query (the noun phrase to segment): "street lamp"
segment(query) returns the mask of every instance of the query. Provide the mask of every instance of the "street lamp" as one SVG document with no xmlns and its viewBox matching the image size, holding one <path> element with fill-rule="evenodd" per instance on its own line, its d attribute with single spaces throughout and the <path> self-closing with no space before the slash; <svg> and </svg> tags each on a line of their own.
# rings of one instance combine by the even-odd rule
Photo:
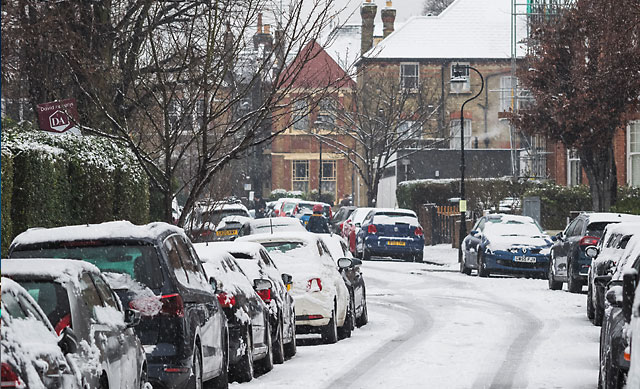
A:
<svg viewBox="0 0 640 389">
<path fill-rule="evenodd" d="M 465 101 L 462 105 L 460 111 L 460 172 L 461 176 L 460 185 L 460 198 L 459 202 L 460 218 L 460 222 L 458 260 L 462 264 L 462 242 L 467 233 L 466 228 L 466 209 L 465 186 L 465 165 L 464 142 L 464 108 L 467 103 L 475 99 L 482 93 L 484 86 L 484 80 L 482 74 L 473 66 L 457 64 L 453 66 L 453 75 L 450 82 L 453 93 L 461 93 L 470 81 L 470 75 L 469 70 L 475 71 L 479 76 L 481 80 L 481 87 L 477 94 Z"/>
</svg>

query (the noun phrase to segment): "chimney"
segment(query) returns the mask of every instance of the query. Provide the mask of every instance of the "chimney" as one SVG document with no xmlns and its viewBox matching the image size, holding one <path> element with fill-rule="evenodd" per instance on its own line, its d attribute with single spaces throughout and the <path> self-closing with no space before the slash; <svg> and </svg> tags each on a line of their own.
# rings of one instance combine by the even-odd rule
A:
<svg viewBox="0 0 640 389">
<path fill-rule="evenodd" d="M 258 13 L 257 20 L 257 34 L 262 34 L 263 24 L 262 17 L 262 13 Z"/>
<path fill-rule="evenodd" d="M 383 24 L 383 39 L 385 38 L 394 31 L 394 23 L 396 15 L 396 10 L 392 6 L 392 0 L 386 0 L 386 6 L 381 12 L 381 16 Z"/>
<path fill-rule="evenodd" d="M 377 10 L 377 5 L 371 1 L 373 0 L 365 0 L 365 3 L 362 4 L 360 11 L 362 20 L 361 35 L 361 55 L 363 55 L 372 48 L 373 44 L 374 21 Z"/>
<path fill-rule="evenodd" d="M 254 44 L 254 48 L 257 49 L 261 46 L 266 49 L 270 51 L 273 46 L 273 41 L 270 30 L 270 25 L 263 25 L 263 20 L 262 13 L 259 13 L 257 19 L 257 31 L 253 38 Z"/>
</svg>

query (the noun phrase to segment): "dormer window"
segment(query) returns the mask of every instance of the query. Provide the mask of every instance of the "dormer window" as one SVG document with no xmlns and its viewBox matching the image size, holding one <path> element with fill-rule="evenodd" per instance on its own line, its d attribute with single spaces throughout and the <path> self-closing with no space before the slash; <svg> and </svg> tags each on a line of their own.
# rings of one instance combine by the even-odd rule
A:
<svg viewBox="0 0 640 389">
<path fill-rule="evenodd" d="M 402 63 L 400 67 L 400 82 L 402 89 L 407 90 L 414 90 L 418 88 L 419 76 L 418 67 L 418 63 Z"/>
</svg>

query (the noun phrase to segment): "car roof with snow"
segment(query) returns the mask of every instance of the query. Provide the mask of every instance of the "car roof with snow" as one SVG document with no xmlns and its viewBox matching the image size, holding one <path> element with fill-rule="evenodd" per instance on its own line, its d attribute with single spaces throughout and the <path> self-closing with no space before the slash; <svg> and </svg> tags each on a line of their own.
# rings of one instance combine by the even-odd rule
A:
<svg viewBox="0 0 640 389">
<path fill-rule="evenodd" d="M 243 253 L 255 257 L 259 255 L 259 251 L 264 247 L 258 243 L 254 243 L 250 241 L 244 241 L 240 244 L 236 243 L 243 237 L 240 237 L 234 241 L 228 242 L 213 242 L 200 244 L 206 247 L 207 243 L 212 249 L 210 250 L 216 249 L 223 250 L 230 253 Z M 205 250 L 201 245 L 199 250 L 204 250 L 208 252 L 209 248 Z"/>
<path fill-rule="evenodd" d="M 88 272 L 100 274 L 100 270 L 95 265 L 81 260 L 67 259 L 58 259 L 44 258 L 28 259 L 2 259 L 2 269 L 3 275 L 10 277 L 26 277 L 24 276 L 54 280 L 63 283 L 70 281 L 74 282 L 84 271 Z"/>
<path fill-rule="evenodd" d="M 636 222 L 640 221 L 640 216 L 621 213 L 599 212 L 584 212 L 583 214 L 588 217 L 589 223 L 600 222 L 618 222 L 629 221 L 631 222 L 636 221 Z"/>
<path fill-rule="evenodd" d="M 616 223 L 608 224 L 605 228 L 606 234 L 612 234 L 616 233 L 624 235 L 631 235 L 640 234 L 640 215 L 635 222 L 624 221 L 620 223 Z"/>
<path fill-rule="evenodd" d="M 17 236 L 12 242 L 11 247 L 24 245 L 28 245 L 46 242 L 53 242 L 76 241 L 84 240 L 88 241 L 95 240 L 145 240 L 154 239 L 164 233 L 177 233 L 185 236 L 184 230 L 176 226 L 162 222 L 156 222 L 143 225 L 135 225 L 128 221 L 115 221 L 98 224 L 88 224 L 69 226 L 50 228 L 31 228 Z"/>
<path fill-rule="evenodd" d="M 300 221 L 296 218 L 284 217 L 277 217 L 273 218 L 269 218 L 255 219 L 249 220 L 249 224 L 253 227 L 259 227 L 268 226 L 272 225 L 275 226 L 279 225 L 280 226 L 301 225 Z"/>
<path fill-rule="evenodd" d="M 296 241 L 305 243 L 309 244 L 315 242 L 320 238 L 314 234 L 306 231 L 294 232 L 290 232 L 286 231 L 284 232 L 275 232 L 272 234 L 265 233 L 263 234 L 256 234 L 240 237 L 234 241 L 234 243 L 255 242 L 268 242 L 291 241 Z"/>
<path fill-rule="evenodd" d="M 398 223 L 408 224 L 414 226 L 418 226 L 419 224 L 417 218 L 409 215 L 405 216 L 389 216 L 384 214 L 382 215 L 374 215 L 372 220 L 374 224 L 394 225 Z"/>
<path fill-rule="evenodd" d="M 400 208 L 373 208 L 372 211 L 374 215 L 385 214 L 383 213 L 396 214 L 406 214 L 409 216 L 417 217 L 416 213 L 413 210 Z"/>
<path fill-rule="evenodd" d="M 535 220 L 531 217 L 527 216 L 508 214 L 490 214 L 486 216 L 488 221 L 498 221 L 501 223 L 505 223 L 509 224 L 510 223 L 514 224 L 519 223 L 527 223 L 536 224 Z"/>
</svg>

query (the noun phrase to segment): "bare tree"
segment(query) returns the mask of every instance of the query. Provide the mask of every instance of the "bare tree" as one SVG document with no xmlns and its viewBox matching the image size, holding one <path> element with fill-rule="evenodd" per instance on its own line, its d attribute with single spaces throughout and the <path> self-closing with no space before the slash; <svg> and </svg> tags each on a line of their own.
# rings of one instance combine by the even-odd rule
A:
<svg viewBox="0 0 640 389">
<path fill-rule="evenodd" d="M 394 77 L 385 77 L 373 69 L 360 74 L 358 85 L 335 111 L 336 120 L 332 127 L 334 136 L 317 135 L 321 140 L 346 157 L 352 163 L 366 187 L 368 206 L 375 206 L 379 183 L 385 170 L 400 158 L 398 152 L 402 150 L 405 157 L 435 144 L 436 129 L 431 119 L 436 117 L 439 109 L 438 98 L 432 89 L 427 84 L 403 85 Z"/>
<path fill-rule="evenodd" d="M 448 7 L 454 0 L 425 0 L 423 4 L 423 8 L 422 15 L 438 15 Z"/>
<path fill-rule="evenodd" d="M 539 22 L 533 26 L 532 51 L 519 71 L 523 86 L 531 91 L 535 101 L 528 109 L 519 111 L 514 120 L 516 125 L 530 134 L 541 133 L 553 140 L 562 142 L 566 147 L 576 149 L 590 185 L 594 210 L 605 211 L 616 202 L 617 182 L 613 143 L 615 131 L 626 125 L 627 114 L 637 109 L 640 92 L 640 44 L 636 38 L 640 33 L 640 25 L 637 18 L 637 1 L 623 0 L 614 3 L 595 0 L 577 0 L 570 8 L 554 17 L 541 18 Z"/>
</svg>

